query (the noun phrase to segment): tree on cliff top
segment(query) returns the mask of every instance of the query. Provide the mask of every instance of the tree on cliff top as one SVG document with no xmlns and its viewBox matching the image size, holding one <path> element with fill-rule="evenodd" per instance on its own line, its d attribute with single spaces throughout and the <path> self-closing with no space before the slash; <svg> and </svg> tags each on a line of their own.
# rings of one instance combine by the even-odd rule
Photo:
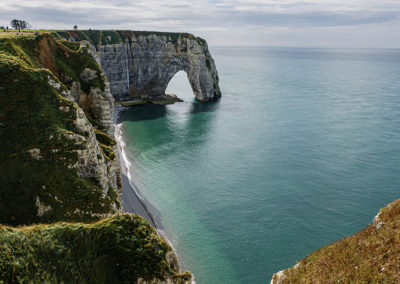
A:
<svg viewBox="0 0 400 284">
<path fill-rule="evenodd" d="M 11 21 L 11 25 L 14 29 L 18 29 L 20 32 L 21 28 L 23 30 L 31 27 L 31 26 L 27 21 L 14 19 Z"/>
</svg>

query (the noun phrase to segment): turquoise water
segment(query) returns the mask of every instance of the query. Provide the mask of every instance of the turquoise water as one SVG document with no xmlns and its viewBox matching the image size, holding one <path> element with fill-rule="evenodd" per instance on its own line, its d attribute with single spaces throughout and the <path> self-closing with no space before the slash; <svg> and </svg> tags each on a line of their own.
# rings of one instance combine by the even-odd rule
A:
<svg viewBox="0 0 400 284">
<path fill-rule="evenodd" d="M 170 91 L 185 99 L 185 102 L 167 106 L 143 106 L 131 108 L 122 115 L 124 139 L 127 144 L 127 153 L 132 163 L 131 174 L 143 197 L 157 209 L 163 227 L 178 253 L 183 266 L 194 273 L 198 284 L 229 283 L 268 283 L 273 273 L 293 265 L 314 250 L 358 231 L 370 223 L 380 208 L 400 197 L 400 50 L 293 49 L 263 48 L 219 48 L 211 49 L 218 69 L 223 97 L 218 102 L 203 104 L 194 102 L 185 76 L 177 76 L 170 85 Z"/>
</svg>

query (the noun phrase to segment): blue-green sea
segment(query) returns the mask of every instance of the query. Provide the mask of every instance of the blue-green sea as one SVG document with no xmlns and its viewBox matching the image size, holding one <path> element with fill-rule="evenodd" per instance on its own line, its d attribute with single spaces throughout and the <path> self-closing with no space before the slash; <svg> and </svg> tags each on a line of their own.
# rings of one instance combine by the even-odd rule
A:
<svg viewBox="0 0 400 284">
<path fill-rule="evenodd" d="M 153 212 L 179 255 L 183 268 L 193 272 L 198 284 L 242 283 L 269 283 L 273 273 L 291 266 L 314 250 L 358 231 L 370 224 L 380 208 L 400 197 L 400 50 L 332 49 L 210 47 L 219 73 L 222 99 L 204 104 L 195 102 L 185 73 L 178 73 L 168 86 L 168 92 L 176 94 L 186 102 L 166 106 L 150 105 L 133 107 L 122 114 L 122 130 L 126 153 L 132 164 L 130 173 L 139 193 L 158 212 Z"/>
</svg>

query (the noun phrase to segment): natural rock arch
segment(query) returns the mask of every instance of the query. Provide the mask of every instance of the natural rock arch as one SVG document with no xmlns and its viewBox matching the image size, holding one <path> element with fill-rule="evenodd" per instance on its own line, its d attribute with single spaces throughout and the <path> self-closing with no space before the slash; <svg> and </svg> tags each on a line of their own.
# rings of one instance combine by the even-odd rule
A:
<svg viewBox="0 0 400 284">
<path fill-rule="evenodd" d="M 186 72 L 195 97 L 200 101 L 208 101 L 221 95 L 218 75 L 214 61 L 208 49 L 206 41 L 189 34 L 146 32 L 131 32 L 131 37 L 125 39 L 125 41 L 117 44 L 99 45 L 100 62 L 111 84 L 111 92 L 117 101 L 145 100 L 164 96 L 169 82 L 177 72 L 182 70 Z"/>
</svg>

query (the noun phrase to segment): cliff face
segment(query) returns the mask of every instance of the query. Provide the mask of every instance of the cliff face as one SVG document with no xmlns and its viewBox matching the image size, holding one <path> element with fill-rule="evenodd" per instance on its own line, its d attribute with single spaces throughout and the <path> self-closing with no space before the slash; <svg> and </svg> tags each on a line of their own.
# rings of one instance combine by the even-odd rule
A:
<svg viewBox="0 0 400 284">
<path fill-rule="evenodd" d="M 123 31 L 84 31 L 76 32 L 53 33 L 58 37 L 70 40 L 89 40 L 97 49 L 99 53 L 99 61 L 111 84 L 111 92 L 117 102 L 135 100 L 146 100 L 165 96 L 165 91 L 169 82 L 178 71 L 184 70 L 186 73 L 196 99 L 200 101 L 207 101 L 221 96 L 218 75 L 214 61 L 208 49 L 206 41 L 191 34 Z"/>
<path fill-rule="evenodd" d="M 380 210 L 379 214 L 373 219 L 373 224 L 356 234 L 324 247 L 312 253 L 308 256 L 300 261 L 294 266 L 274 274 L 270 284 L 295 283 L 400 283 L 400 236 L 399 232 L 400 222 L 400 199 Z"/>
<path fill-rule="evenodd" d="M 112 127 L 113 99 L 109 90 L 109 84 L 100 67 L 93 58 L 88 48 L 78 44 L 56 42 L 50 34 L 37 37 L 9 38 L 0 40 L 0 126 L 1 138 L 0 161 L 0 219 L 2 224 L 27 224 L 35 222 L 50 222 L 63 220 L 86 221 L 95 220 L 119 211 L 120 178 L 118 161 L 114 151 L 115 144 Z"/>
</svg>

